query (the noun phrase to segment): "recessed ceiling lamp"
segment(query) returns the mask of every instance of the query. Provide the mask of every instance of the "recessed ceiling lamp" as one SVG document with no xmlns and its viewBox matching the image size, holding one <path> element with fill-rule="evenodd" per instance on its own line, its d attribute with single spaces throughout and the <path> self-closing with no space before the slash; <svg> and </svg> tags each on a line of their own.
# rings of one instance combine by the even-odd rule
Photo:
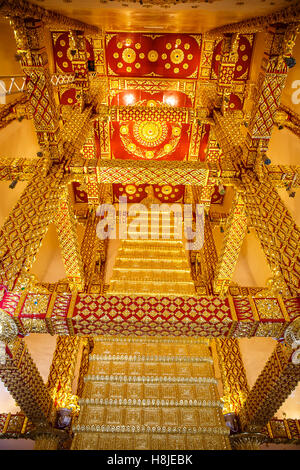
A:
<svg viewBox="0 0 300 470">
<path fill-rule="evenodd" d="M 126 94 L 126 97 L 125 95 L 124 99 L 126 103 L 126 105 L 129 105 L 133 103 L 134 101 L 134 95 L 129 93 L 130 94 Z"/>
</svg>

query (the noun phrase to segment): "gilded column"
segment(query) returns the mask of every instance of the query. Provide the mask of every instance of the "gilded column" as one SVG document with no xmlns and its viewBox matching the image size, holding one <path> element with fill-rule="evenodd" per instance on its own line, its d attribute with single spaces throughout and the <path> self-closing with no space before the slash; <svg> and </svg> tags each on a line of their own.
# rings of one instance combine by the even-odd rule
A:
<svg viewBox="0 0 300 470">
<path fill-rule="evenodd" d="M 300 240 L 300 231 L 286 208 L 268 176 L 265 170 L 260 181 L 250 172 L 242 173 L 242 179 L 245 189 L 243 196 L 246 206 L 247 213 L 250 223 L 255 229 L 268 263 L 279 286 L 279 291 L 285 295 L 295 295 L 299 294 L 299 278 L 298 263 Z"/>
<path fill-rule="evenodd" d="M 5 364 L 0 364 L 0 378 L 15 400 L 17 404 L 33 424 L 38 425 L 42 424 L 48 427 L 48 414 L 51 404 L 51 398 L 39 372 L 28 351 L 26 344 L 20 338 L 16 338 L 15 340 L 9 343 L 6 348 L 6 356 Z"/>
<path fill-rule="evenodd" d="M 48 63 L 48 59 L 44 43 L 44 31 L 42 23 L 34 20 L 24 20 L 20 18 L 15 18 L 11 20 L 17 45 L 17 51 L 21 59 L 21 65 L 26 75 L 26 88 L 29 102 L 28 107 L 28 111 L 33 118 L 37 134 L 38 141 L 42 149 L 49 151 L 51 157 L 57 161 L 61 159 L 60 131 L 60 127 L 58 107 L 55 102 L 54 93 Z"/>
<path fill-rule="evenodd" d="M 69 408 L 75 411 L 78 409 L 77 398 L 72 392 L 72 387 L 74 376 L 75 368 L 78 357 L 81 340 L 79 336 L 58 336 L 57 338 L 56 347 L 50 369 L 48 379 L 46 386 L 53 401 L 53 405 L 50 412 L 51 420 L 54 420 L 56 408 Z"/>
<path fill-rule="evenodd" d="M 84 290 L 84 283 L 85 285 L 83 263 L 78 240 L 77 225 L 68 188 L 67 186 L 63 189 L 55 219 L 56 228 L 60 245 L 64 265 L 71 290 Z"/>
<path fill-rule="evenodd" d="M 239 417 L 243 430 L 248 432 L 251 431 L 256 432 L 262 429 L 274 415 L 296 386 L 300 379 L 300 367 L 299 362 L 294 364 L 292 360 L 292 350 L 291 346 L 278 343 L 250 392 L 240 412 Z"/>
<path fill-rule="evenodd" d="M 243 155 L 243 161 L 246 167 L 250 167 L 255 163 L 259 149 L 264 152 L 267 148 L 275 121 L 275 117 L 279 108 L 282 91 L 285 85 L 288 69 L 288 65 L 292 59 L 291 58 L 292 51 L 299 28 L 298 26 L 293 24 L 286 26 L 269 27 L 266 33 L 266 48 L 262 62 L 261 69 L 258 81 L 258 98 L 252 109 L 251 116 L 246 141 L 246 148 Z"/>
<path fill-rule="evenodd" d="M 97 248 L 99 244 L 100 240 L 97 238 L 96 229 L 99 218 L 96 216 L 95 209 L 90 209 L 88 215 L 86 222 L 85 231 L 81 246 L 81 255 L 83 263 L 84 277 L 87 290 L 93 278 L 95 271 L 95 266 L 97 254 Z"/>
<path fill-rule="evenodd" d="M 75 78 L 74 83 L 77 91 L 77 95 L 79 95 L 78 101 L 81 103 L 82 108 L 84 104 L 84 91 L 88 90 L 89 86 L 88 63 L 85 39 L 84 35 L 82 31 L 73 31 L 75 30 L 69 32 L 70 41 L 70 45 L 72 57 L 72 64 Z"/>
<path fill-rule="evenodd" d="M 1 268 L 0 275 L 1 283 L 7 286 L 10 290 L 27 286 L 29 282 L 28 273 L 35 259 L 44 237 L 48 229 L 49 224 L 53 222 L 55 217 L 60 197 L 61 183 L 63 172 L 63 168 L 56 168 L 54 165 L 46 176 L 41 173 L 40 167 L 37 168 L 30 181 L 6 220 L 0 232 L 0 238 Z"/>
<path fill-rule="evenodd" d="M 223 40 L 222 49 L 222 55 L 219 72 L 218 81 L 218 87 L 217 92 L 221 99 L 221 110 L 224 115 L 229 108 L 229 104 L 232 87 L 234 78 L 234 74 L 237 60 L 238 60 L 239 34 L 235 33 L 230 36 L 224 36 Z"/>
<path fill-rule="evenodd" d="M 216 294 L 222 295 L 226 294 L 233 275 L 241 248 L 247 229 L 247 224 L 246 209 L 242 194 L 240 191 L 236 191 L 231 210 L 226 226 L 223 242 L 218 264 L 216 268 L 215 276 L 213 284 L 213 289 Z"/>
<path fill-rule="evenodd" d="M 238 339 L 230 338 L 220 338 L 215 340 L 216 344 L 223 387 L 223 398 L 224 404 L 223 413 L 234 413 L 238 414 L 243 406 L 249 393 L 249 388 L 245 370 L 239 346 Z"/>
</svg>

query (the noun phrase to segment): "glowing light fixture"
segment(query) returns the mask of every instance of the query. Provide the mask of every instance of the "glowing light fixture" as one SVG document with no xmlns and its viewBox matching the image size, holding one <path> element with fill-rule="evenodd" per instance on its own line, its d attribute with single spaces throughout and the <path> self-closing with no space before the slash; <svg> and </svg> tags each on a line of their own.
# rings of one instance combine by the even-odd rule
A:
<svg viewBox="0 0 300 470">
<path fill-rule="evenodd" d="M 127 105 L 133 104 L 134 100 L 134 95 L 132 94 L 126 94 L 125 99 L 126 106 Z"/>
</svg>

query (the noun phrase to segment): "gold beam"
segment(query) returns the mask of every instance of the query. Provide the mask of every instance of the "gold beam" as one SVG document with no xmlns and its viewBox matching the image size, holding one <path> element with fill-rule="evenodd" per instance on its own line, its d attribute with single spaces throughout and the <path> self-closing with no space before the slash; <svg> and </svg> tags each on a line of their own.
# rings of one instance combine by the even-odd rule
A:
<svg viewBox="0 0 300 470">
<path fill-rule="evenodd" d="M 249 431 L 260 431 L 274 415 L 296 386 L 300 379 L 300 365 L 293 364 L 291 357 L 292 350 L 290 346 L 285 345 L 278 343 L 260 375 L 257 379 L 246 400 L 239 414 L 241 424 L 244 430 Z"/>
</svg>

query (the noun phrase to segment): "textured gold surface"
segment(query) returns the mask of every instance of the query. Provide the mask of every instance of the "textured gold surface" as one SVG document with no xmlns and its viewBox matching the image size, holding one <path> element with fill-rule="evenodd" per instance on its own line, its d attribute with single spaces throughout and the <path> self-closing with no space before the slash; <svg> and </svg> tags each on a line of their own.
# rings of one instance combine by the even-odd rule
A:
<svg viewBox="0 0 300 470">
<path fill-rule="evenodd" d="M 100 338 L 95 343 L 84 390 L 78 422 L 73 428 L 75 434 L 72 445 L 72 449 L 107 449 L 109 441 L 110 449 L 219 449 L 229 449 L 228 434 L 223 418 L 215 380 L 213 376 L 212 356 L 207 344 L 177 340 L 173 341 L 157 338 L 153 341 L 142 338 L 131 340 L 123 339 L 119 342 L 117 337 L 112 343 L 107 338 L 103 343 Z"/>
<path fill-rule="evenodd" d="M 116 294 L 165 295 L 176 295 L 187 296 L 195 294 L 195 289 L 184 247 L 182 240 L 166 240 L 160 239 L 156 240 L 146 239 L 127 239 L 123 241 L 118 253 L 110 283 L 108 294 Z M 163 232 L 168 229 L 172 238 L 175 228 L 175 219 L 170 217 L 165 223 L 160 215 L 158 229 L 158 233 L 161 237 Z M 140 227 L 141 235 L 149 233 L 150 238 L 151 224 L 148 225 L 148 217 L 147 213 L 140 212 L 140 220 L 144 220 Z M 129 236 L 133 236 L 133 232 L 129 224 L 128 231 Z M 151 214 L 155 214 L 152 210 Z"/>
</svg>

